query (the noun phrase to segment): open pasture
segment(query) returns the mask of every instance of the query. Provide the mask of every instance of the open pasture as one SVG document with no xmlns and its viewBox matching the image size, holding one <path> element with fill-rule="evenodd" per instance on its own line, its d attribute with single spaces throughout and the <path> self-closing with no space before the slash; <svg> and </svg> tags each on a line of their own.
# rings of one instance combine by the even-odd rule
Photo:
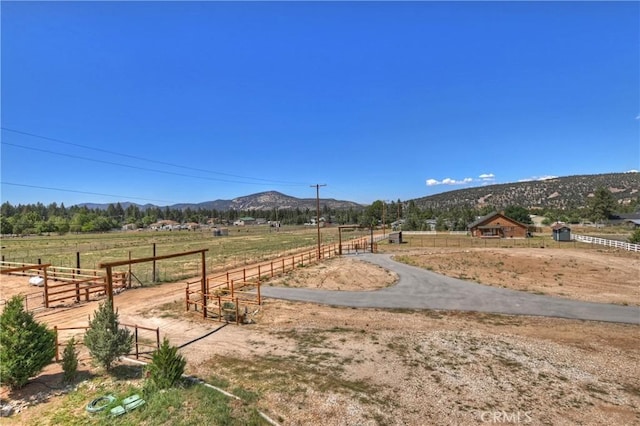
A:
<svg viewBox="0 0 640 426">
<path fill-rule="evenodd" d="M 129 259 L 141 258 L 195 250 L 206 249 L 206 267 L 209 272 L 222 271 L 305 250 L 317 244 L 317 231 L 315 227 L 284 227 L 279 230 L 266 226 L 229 227 L 229 236 L 213 236 L 213 230 L 183 231 L 137 231 L 93 234 L 74 234 L 2 238 L 2 259 L 6 261 L 30 263 L 49 263 L 53 265 L 72 268 L 78 266 L 78 260 L 82 269 L 97 269 L 100 263 Z M 170 259 L 157 262 L 155 272 L 151 264 L 132 265 L 133 280 L 142 283 L 174 281 L 200 275 L 200 257 Z M 338 243 L 338 228 L 327 227 L 321 230 L 321 244 Z M 342 233 L 344 240 L 369 235 L 367 230 L 356 230 Z M 120 269 L 128 273 L 127 268 Z"/>
</svg>

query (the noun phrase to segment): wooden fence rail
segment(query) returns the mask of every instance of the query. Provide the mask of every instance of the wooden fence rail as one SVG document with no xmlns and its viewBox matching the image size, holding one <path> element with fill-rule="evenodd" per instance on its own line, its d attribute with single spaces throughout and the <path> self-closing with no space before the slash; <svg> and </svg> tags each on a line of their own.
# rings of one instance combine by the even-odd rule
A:
<svg viewBox="0 0 640 426">
<path fill-rule="evenodd" d="M 206 284 L 206 293 L 202 294 L 201 280 L 195 280 L 187 283 L 185 291 L 185 302 L 187 312 L 192 308 L 196 311 L 201 310 L 203 318 L 214 317 L 222 321 L 225 316 L 222 310 L 223 303 L 232 303 L 238 310 L 249 305 L 262 305 L 260 287 L 262 282 L 274 277 L 283 275 L 288 272 L 322 260 L 337 256 L 339 252 L 338 244 L 321 246 L 320 253 L 316 248 L 292 255 L 236 270 L 226 272 L 219 275 L 207 277 Z M 377 247 L 376 243 L 371 244 L 369 237 L 361 237 L 341 244 L 343 252 L 364 251 Z M 242 316 L 239 312 L 235 317 L 238 324 Z"/>
<path fill-rule="evenodd" d="M 61 267 L 46 265 L 1 261 L 0 266 L 3 274 L 37 277 L 43 278 L 43 288 L 42 292 L 43 304 L 45 308 L 51 307 L 54 303 L 66 301 L 72 303 L 78 303 L 82 301 L 87 301 L 106 294 L 106 277 L 104 271 L 98 270 Z M 122 289 L 128 285 L 127 272 L 115 272 L 113 276 L 115 290 Z"/>
<path fill-rule="evenodd" d="M 135 351 L 128 355 L 134 355 L 138 360 L 140 355 L 152 352 L 160 348 L 160 328 L 150 328 L 137 325 L 122 324 L 121 322 L 120 326 L 130 329 L 133 329 L 134 343 Z M 60 327 L 54 326 L 55 340 L 55 358 L 56 362 L 60 362 L 60 347 L 65 347 L 69 340 L 68 338 L 65 342 L 61 342 L 60 331 L 78 330 L 82 330 L 86 333 L 90 326 L 68 327 Z M 140 330 L 154 333 L 155 340 L 155 344 L 148 343 L 140 338 Z M 75 341 L 75 345 L 84 345 L 83 340 L 81 339 Z M 147 351 L 140 351 L 140 347 L 149 348 Z"/>
</svg>

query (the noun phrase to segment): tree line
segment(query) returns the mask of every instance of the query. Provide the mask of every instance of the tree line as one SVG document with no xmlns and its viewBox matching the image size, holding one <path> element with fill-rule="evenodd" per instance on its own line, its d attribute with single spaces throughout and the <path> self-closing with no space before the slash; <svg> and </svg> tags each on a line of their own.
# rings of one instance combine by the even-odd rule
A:
<svg viewBox="0 0 640 426">
<path fill-rule="evenodd" d="M 248 216 L 278 222 L 284 225 L 302 225 L 311 221 L 319 214 L 314 209 L 261 209 L 220 211 L 213 209 L 176 209 L 154 206 L 143 209 L 133 204 L 123 208 L 120 203 L 111 204 L 105 209 L 91 209 L 85 206 L 66 207 L 62 204 L 52 203 L 46 206 L 41 203 L 14 206 L 7 201 L 0 206 L 0 234 L 30 234 L 59 233 L 104 232 L 120 228 L 126 224 L 134 224 L 140 229 L 162 220 L 171 220 L 181 223 L 191 222 L 200 224 L 229 225 L 239 218 Z M 443 208 L 420 207 L 413 201 L 377 201 L 363 208 L 332 209 L 322 204 L 319 215 L 327 222 L 338 225 L 355 224 L 367 227 L 384 225 L 390 228 L 392 223 L 402 222 L 402 229 L 411 230 L 464 231 L 476 219 L 497 210 L 503 211 L 506 216 L 525 224 L 531 224 L 530 213 L 546 217 L 543 224 L 550 224 L 554 222 L 577 223 L 587 220 L 603 224 L 612 213 L 632 212 L 640 207 L 638 199 L 625 206 L 618 205 L 610 191 L 599 187 L 587 206 L 568 209 L 548 209 L 532 211 L 522 206 L 495 206 L 489 205 L 478 208 L 463 206 Z"/>
</svg>

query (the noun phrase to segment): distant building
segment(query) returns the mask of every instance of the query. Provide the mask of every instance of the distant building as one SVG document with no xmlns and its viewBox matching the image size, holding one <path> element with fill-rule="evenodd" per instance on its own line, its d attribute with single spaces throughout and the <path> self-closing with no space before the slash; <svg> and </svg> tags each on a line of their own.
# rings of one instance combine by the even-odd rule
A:
<svg viewBox="0 0 640 426">
<path fill-rule="evenodd" d="M 524 238 L 528 236 L 528 226 L 505 216 L 505 215 L 499 212 L 494 212 L 480 218 L 468 226 L 471 236 L 479 238 Z"/>
<path fill-rule="evenodd" d="M 402 232 L 400 231 L 396 232 L 393 232 L 389 234 L 389 243 L 403 244 L 402 236 Z"/>
<path fill-rule="evenodd" d="M 626 225 L 632 227 L 638 226 L 640 223 L 640 211 L 635 213 L 631 213 L 623 214 L 615 213 L 610 216 L 608 222 L 611 225 Z"/>
<path fill-rule="evenodd" d="M 556 241 L 571 241 L 571 232 L 570 228 L 563 223 L 556 223 L 553 227 L 552 225 L 553 239 Z"/>
<path fill-rule="evenodd" d="M 252 225 L 256 224 L 256 219 L 252 217 L 241 217 L 232 224 L 235 226 L 239 226 Z"/>
</svg>

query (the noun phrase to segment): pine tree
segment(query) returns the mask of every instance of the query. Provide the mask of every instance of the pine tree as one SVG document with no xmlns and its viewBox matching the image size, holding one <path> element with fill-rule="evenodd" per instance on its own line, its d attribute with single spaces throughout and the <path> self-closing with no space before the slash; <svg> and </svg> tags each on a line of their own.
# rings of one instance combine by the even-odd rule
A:
<svg viewBox="0 0 640 426">
<path fill-rule="evenodd" d="M 11 298 L 7 303 L 0 317 L 0 384 L 8 386 L 13 389 L 21 388 L 28 382 L 29 378 L 34 376 L 50 363 L 55 355 L 55 333 L 36 321 L 31 313 L 25 311 L 23 307 L 23 297 L 18 295 Z"/>
<path fill-rule="evenodd" d="M 148 365 L 147 370 L 152 389 L 166 389 L 175 385 L 180 379 L 184 372 L 186 361 L 184 357 L 178 353 L 178 348 L 170 345 L 168 339 L 165 337 L 161 346 L 152 355 L 152 362 Z"/>
<path fill-rule="evenodd" d="M 634 244 L 640 244 L 640 228 L 638 228 L 634 230 L 634 231 L 628 239 L 628 242 Z"/>
<path fill-rule="evenodd" d="M 77 352 L 75 349 L 75 345 L 76 343 L 75 338 L 71 338 L 67 343 L 64 350 L 63 354 L 62 363 L 63 372 L 64 372 L 63 378 L 65 382 L 71 382 L 76 378 L 77 374 L 78 360 L 77 356 Z"/>
<path fill-rule="evenodd" d="M 98 309 L 94 314 L 94 318 L 90 321 L 89 328 L 84 337 L 84 344 L 89 350 L 92 357 L 109 372 L 114 361 L 131 351 L 133 338 L 132 334 L 126 329 L 119 327 L 118 317 L 118 313 L 113 311 L 112 304 L 108 299 L 106 302 L 100 304 Z"/>
<path fill-rule="evenodd" d="M 615 199 L 610 191 L 603 187 L 599 187 L 595 192 L 593 197 L 590 201 L 589 206 L 589 218 L 595 223 L 601 223 L 607 221 L 609 217 L 615 209 L 616 205 Z"/>
</svg>

